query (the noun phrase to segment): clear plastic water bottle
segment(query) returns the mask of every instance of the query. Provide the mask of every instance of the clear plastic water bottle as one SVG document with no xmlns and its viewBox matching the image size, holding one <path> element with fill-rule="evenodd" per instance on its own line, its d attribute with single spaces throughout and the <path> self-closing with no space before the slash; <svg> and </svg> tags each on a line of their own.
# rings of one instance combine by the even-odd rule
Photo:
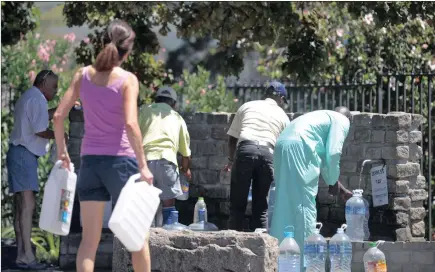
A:
<svg viewBox="0 0 435 272">
<path fill-rule="evenodd" d="M 351 240 L 352 241 L 363 241 L 365 237 L 364 229 L 364 225 L 366 217 L 366 206 L 363 199 L 362 194 L 363 190 L 353 190 L 353 196 L 346 202 L 345 213 L 346 222 L 347 226 L 346 233 Z"/>
<path fill-rule="evenodd" d="M 294 238 L 294 231 L 284 232 L 284 236 L 285 236 L 284 240 L 280 243 L 279 247 L 278 268 L 278 272 L 300 272 L 300 249 L 297 243 Z M 291 228 L 294 230 L 293 226 L 289 226 L 286 228 Z"/>
<path fill-rule="evenodd" d="M 378 243 L 376 242 L 369 242 L 369 247 L 370 247 L 364 255 L 363 259 L 365 272 L 387 272 L 387 268 L 386 259 L 384 253 L 380 250 L 379 250 L 377 246 L 378 246 L 379 242 L 382 243 L 383 241 L 378 241 Z"/>
<path fill-rule="evenodd" d="M 365 241 L 369 240 L 370 236 L 370 232 L 368 224 L 370 215 L 370 209 L 369 202 L 363 197 L 362 196 L 366 209 L 364 223 L 364 239 Z"/>
<path fill-rule="evenodd" d="M 193 231 L 218 231 L 218 230 L 217 226 L 212 223 L 208 222 L 207 223 L 206 216 L 207 212 L 206 209 L 202 208 L 203 209 L 199 209 L 198 214 L 198 220 L 200 221 L 191 224 L 190 226 L 189 224 L 189 229 Z"/>
<path fill-rule="evenodd" d="M 248 197 L 248 202 L 251 202 L 252 200 L 252 185 L 251 185 L 249 190 Z"/>
<path fill-rule="evenodd" d="M 351 272 L 352 250 L 352 245 L 351 241 L 348 236 L 344 233 L 344 229 L 346 229 L 346 225 L 343 223 L 342 227 L 337 229 L 337 233 L 333 236 L 329 242 L 329 254 L 331 265 L 330 272 Z"/>
<path fill-rule="evenodd" d="M 180 178 L 180 183 L 182 191 L 183 194 L 177 197 L 176 199 L 182 201 L 184 201 L 188 199 L 189 197 L 189 182 L 186 176 L 182 173 L 181 172 L 179 176 Z"/>
<path fill-rule="evenodd" d="M 168 220 L 168 224 L 164 225 L 163 228 L 167 230 L 174 231 L 179 231 L 187 229 L 187 226 L 183 225 L 184 224 L 179 223 L 178 219 L 179 217 L 179 212 L 177 211 L 171 211 L 171 215 L 169 219 Z"/>
<path fill-rule="evenodd" d="M 197 223 L 200 222 L 199 214 L 199 210 L 204 209 L 204 220 L 202 220 L 206 222 L 208 221 L 207 210 L 206 204 L 203 197 L 199 197 L 194 209 L 193 223 Z"/>
<path fill-rule="evenodd" d="M 325 272 L 325 265 L 327 250 L 327 242 L 325 238 L 320 234 L 320 230 L 322 226 L 322 223 L 317 223 L 316 226 L 319 225 L 319 229 L 315 228 L 314 233 L 305 240 L 304 245 L 304 256 L 306 263 L 305 262 L 306 268 L 306 272 Z"/>
<path fill-rule="evenodd" d="M 272 184 L 270 190 L 269 189 L 268 204 L 268 230 L 270 230 L 271 226 L 272 219 L 273 215 L 273 212 L 275 200 L 275 184 Z"/>
</svg>

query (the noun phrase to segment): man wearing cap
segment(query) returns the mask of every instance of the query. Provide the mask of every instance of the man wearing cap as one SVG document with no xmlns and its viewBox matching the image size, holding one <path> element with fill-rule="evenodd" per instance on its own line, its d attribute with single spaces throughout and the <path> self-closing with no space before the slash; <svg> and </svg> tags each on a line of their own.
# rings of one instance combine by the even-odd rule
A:
<svg viewBox="0 0 435 272">
<path fill-rule="evenodd" d="M 165 86 L 156 91 L 155 103 L 145 106 L 140 110 L 139 117 L 140 128 L 143 136 L 143 140 L 142 144 L 148 161 L 148 166 L 154 177 L 154 185 L 162 191 L 161 197 L 163 208 L 163 224 L 167 224 L 171 211 L 175 211 L 175 198 L 183 194 L 181 189 L 177 157 L 177 153 L 181 153 L 182 157 L 180 170 L 189 180 L 191 177 L 189 166 L 191 153 L 190 146 L 190 138 L 185 121 L 174 109 L 177 101 L 177 94 L 172 88 Z"/>
<path fill-rule="evenodd" d="M 279 135 L 289 123 L 289 118 L 281 107 L 286 103 L 287 92 L 284 85 L 275 81 L 266 88 L 264 100 L 252 101 L 246 103 L 241 106 L 236 113 L 233 121 L 227 133 L 229 135 L 228 144 L 229 151 L 228 162 L 223 171 L 231 171 L 230 213 L 229 224 L 229 229 L 242 231 L 248 196 L 252 180 L 252 217 L 250 226 L 251 232 L 257 228 L 267 228 L 267 215 L 268 203 L 267 198 L 270 187 L 274 180 L 273 165 L 273 152 L 276 141 Z"/>
</svg>

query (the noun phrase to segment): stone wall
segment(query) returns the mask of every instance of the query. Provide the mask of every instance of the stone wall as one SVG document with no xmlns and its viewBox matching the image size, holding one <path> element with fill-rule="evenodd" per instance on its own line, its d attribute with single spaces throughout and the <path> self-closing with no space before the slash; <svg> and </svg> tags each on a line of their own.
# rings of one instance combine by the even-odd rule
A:
<svg viewBox="0 0 435 272">
<path fill-rule="evenodd" d="M 371 206 L 369 224 L 372 235 L 371 240 L 381 239 L 391 241 L 424 240 L 426 211 L 423 204 L 427 198 L 426 181 L 420 174 L 419 160 L 422 152 L 419 144 L 422 138 L 419 127 L 424 118 L 419 115 L 393 112 L 387 115 L 375 114 L 359 114 L 354 116 L 343 150 L 340 181 L 349 189 L 357 189 L 362 162 L 368 159 L 384 159 L 387 167 L 389 198 L 389 205 L 374 208 Z M 233 114 L 223 113 L 195 113 L 184 116 L 191 138 L 192 160 L 192 178 L 189 201 L 177 201 L 177 208 L 180 212 L 180 222 L 189 225 L 192 221 L 194 204 L 199 196 L 205 197 L 210 221 L 214 223 L 221 229 L 226 229 L 228 219 L 230 184 L 229 174 L 221 171 L 227 161 L 228 150 L 226 133 L 232 121 Z M 321 179 L 317 198 L 318 220 L 324 224 L 322 234 L 327 237 L 332 236 L 340 225 L 345 222 L 344 213 L 344 203 L 340 198 L 329 195 L 327 186 Z M 80 146 L 83 135 L 83 116 L 81 111 L 73 110 L 70 115 L 70 140 L 68 146 L 71 158 L 78 171 L 80 166 Z M 362 172 L 361 188 L 366 198 L 372 206 L 371 196 L 370 165 L 366 165 Z M 246 229 L 248 226 L 250 211 L 249 203 L 246 215 Z M 288 113 L 290 120 L 297 118 L 300 114 Z M 73 221 L 77 220 L 79 210 L 75 208 Z"/>
</svg>

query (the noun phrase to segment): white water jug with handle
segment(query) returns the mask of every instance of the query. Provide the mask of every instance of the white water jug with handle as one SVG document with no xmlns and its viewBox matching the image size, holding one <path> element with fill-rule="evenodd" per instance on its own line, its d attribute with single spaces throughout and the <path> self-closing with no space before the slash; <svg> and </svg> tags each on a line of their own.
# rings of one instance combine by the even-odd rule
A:
<svg viewBox="0 0 435 272">
<path fill-rule="evenodd" d="M 71 162 L 69 171 L 62 167 L 62 161 L 58 160 L 55 164 L 51 172 L 44 188 L 44 193 L 42 206 L 39 221 L 39 228 L 54 234 L 65 236 L 69 234 L 76 186 L 77 177 L 74 171 L 74 166 Z"/>
<path fill-rule="evenodd" d="M 151 226 L 160 202 L 160 195 L 162 191 L 145 182 L 135 182 L 140 178 L 140 174 L 136 174 L 131 176 L 121 191 L 119 198 L 115 206 L 108 224 L 110 229 L 125 247 L 128 251 L 133 252 L 139 251 L 143 248 L 147 232 L 148 232 Z"/>
</svg>

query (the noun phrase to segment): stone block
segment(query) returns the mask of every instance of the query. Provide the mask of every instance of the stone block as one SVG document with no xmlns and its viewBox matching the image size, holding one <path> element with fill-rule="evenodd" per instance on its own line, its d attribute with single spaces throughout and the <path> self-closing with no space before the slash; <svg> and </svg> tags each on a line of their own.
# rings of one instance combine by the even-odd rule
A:
<svg viewBox="0 0 435 272">
<path fill-rule="evenodd" d="M 198 171 L 193 171 L 192 176 L 192 183 L 197 184 L 218 184 L 219 182 L 219 171 L 211 170 L 196 170 Z"/>
<path fill-rule="evenodd" d="M 419 175 L 420 173 L 420 165 L 417 163 L 405 163 L 407 164 L 403 164 L 389 165 L 387 168 L 387 176 L 391 177 L 392 178 L 405 178 Z"/>
<path fill-rule="evenodd" d="M 396 235 L 396 241 L 410 241 L 410 240 L 412 237 L 411 231 L 409 227 L 405 227 L 407 228 L 402 228 L 396 229 L 395 233 Z"/>
<path fill-rule="evenodd" d="M 409 191 L 409 181 L 407 180 L 388 180 L 388 191 L 389 193 L 402 194 L 407 194 Z"/>
<path fill-rule="evenodd" d="M 183 117 L 187 125 L 188 124 L 203 124 L 205 123 L 207 119 L 208 113 L 198 112 L 196 113 L 187 113 L 183 114 Z"/>
<path fill-rule="evenodd" d="M 416 208 L 411 208 L 410 211 L 410 219 L 413 221 L 419 221 L 424 219 L 426 215 L 426 211 L 424 207 L 420 207 Z"/>
<path fill-rule="evenodd" d="M 341 161 L 341 173 L 356 173 L 357 169 L 357 164 L 358 163 L 354 162 Z"/>
<path fill-rule="evenodd" d="M 207 123 L 210 124 L 229 124 L 229 122 L 231 114 L 227 113 L 208 113 L 207 116 Z"/>
<path fill-rule="evenodd" d="M 385 128 L 385 121 L 386 115 L 384 114 L 375 114 L 377 115 L 373 115 L 372 120 L 372 128 L 377 130 Z"/>
<path fill-rule="evenodd" d="M 366 143 L 371 141 L 371 130 L 367 128 L 356 128 L 354 134 L 354 141 L 357 143 Z"/>
<path fill-rule="evenodd" d="M 422 200 L 420 201 L 415 201 L 411 202 L 411 208 L 416 208 L 423 207 L 424 205 L 424 201 Z"/>
<path fill-rule="evenodd" d="M 213 155 L 219 156 L 223 156 L 227 155 L 227 143 L 223 141 L 204 141 L 192 140 L 191 142 L 191 146 L 192 154 L 196 156 Z"/>
<path fill-rule="evenodd" d="M 211 170 L 222 170 L 228 162 L 228 158 L 224 156 L 211 156 L 210 158 L 209 156 L 208 169 Z"/>
<path fill-rule="evenodd" d="M 346 155 L 347 157 L 351 157 L 353 159 L 361 159 L 365 157 L 364 149 L 363 146 L 359 145 L 349 145 L 348 147 L 347 145 Z"/>
<path fill-rule="evenodd" d="M 388 253 L 389 255 L 389 262 L 387 263 L 388 265 L 389 270 L 393 271 L 397 271 L 397 270 L 391 270 L 390 265 L 390 264 L 394 263 L 401 264 L 407 264 L 410 262 L 411 254 L 409 251 L 393 251 Z M 402 271 L 400 270 L 402 269 L 398 270 L 399 271 Z M 382 247 L 381 250 L 383 250 Z"/>
<path fill-rule="evenodd" d="M 398 226 L 403 227 L 404 227 L 408 226 L 409 222 L 409 214 L 404 212 L 397 212 L 395 216 L 395 222 Z"/>
<path fill-rule="evenodd" d="M 424 117 L 422 115 L 418 114 L 412 114 L 412 117 L 411 130 L 418 130 L 420 126 L 424 121 Z"/>
<path fill-rule="evenodd" d="M 188 129 L 190 137 L 193 140 L 206 140 L 210 138 L 210 127 L 209 127 L 205 125 L 200 125 L 192 124 L 188 126 Z"/>
<path fill-rule="evenodd" d="M 413 182 L 411 184 L 411 188 L 414 189 L 427 189 L 428 187 L 428 183 L 426 181 L 425 177 L 421 175 L 420 175 L 416 177 L 412 177 L 411 179 Z"/>
<path fill-rule="evenodd" d="M 427 265 L 434 264 L 434 258 L 435 260 L 434 252 L 432 251 L 413 251 L 411 254 L 411 262 L 414 264 L 425 264 Z M 406 271 L 410 271 L 412 270 L 408 270 Z"/>
<path fill-rule="evenodd" d="M 412 119 L 411 114 L 406 113 L 402 112 L 393 112 L 395 113 L 390 113 L 386 115 L 385 122 L 385 126 L 387 130 L 395 130 L 395 131 L 399 130 L 403 130 L 410 131 L 411 127 L 411 121 Z"/>
<path fill-rule="evenodd" d="M 228 140 L 228 134 L 227 136 L 228 127 L 218 126 L 220 127 L 212 127 L 211 130 L 211 136 L 213 139 L 222 140 Z"/>
<path fill-rule="evenodd" d="M 231 184 L 231 172 L 221 171 L 220 170 L 219 177 L 219 183 L 222 184 Z"/>
<path fill-rule="evenodd" d="M 318 198 L 318 203 L 321 204 L 332 204 L 336 203 L 336 197 L 331 195 L 328 191 L 328 188 L 320 188 L 319 187 L 317 196 Z"/>
<path fill-rule="evenodd" d="M 220 184 L 214 185 L 206 184 L 208 185 L 203 185 L 201 189 L 200 190 L 204 196 L 211 198 L 218 198 L 225 199 L 229 198 L 230 194 L 230 186 L 227 185 L 227 186 Z"/>
<path fill-rule="evenodd" d="M 373 130 L 372 133 L 372 137 L 371 142 L 378 143 L 383 143 L 385 140 L 385 131 L 381 130 Z"/>
<path fill-rule="evenodd" d="M 408 197 L 396 197 L 398 198 L 393 198 L 392 209 L 398 211 L 407 211 L 410 209 L 411 205 L 411 199 Z"/>
<path fill-rule="evenodd" d="M 203 169 L 207 168 L 208 164 L 208 158 L 207 156 L 203 156 L 199 157 L 194 156 L 191 160 L 191 168 L 194 169 Z"/>
<path fill-rule="evenodd" d="M 422 147 L 417 145 L 418 144 L 410 144 L 409 147 L 409 160 L 412 162 L 418 162 L 421 158 L 423 154 Z"/>
<path fill-rule="evenodd" d="M 365 184 L 362 179 L 360 182 L 360 176 L 354 175 L 349 177 L 349 187 L 348 185 L 347 189 L 352 190 L 360 188 L 365 188 Z"/>
<path fill-rule="evenodd" d="M 394 143 L 392 144 L 401 143 L 408 143 L 409 141 L 409 134 L 407 131 L 401 130 L 399 131 L 386 131 L 385 138 L 385 142 L 388 143 Z"/>
<path fill-rule="evenodd" d="M 410 190 L 409 194 L 411 199 L 411 201 L 422 201 L 427 199 L 428 197 L 428 192 L 426 190 L 422 189 L 412 189 L 414 190 Z"/>
<path fill-rule="evenodd" d="M 84 122 L 70 122 L 69 127 L 69 138 L 73 138 L 82 139 L 84 135 Z"/>
<path fill-rule="evenodd" d="M 352 123 L 356 126 L 360 126 L 369 127 L 371 126 L 373 114 L 371 113 L 364 113 L 360 114 L 353 116 L 352 121 L 353 121 Z"/>
<path fill-rule="evenodd" d="M 382 158 L 387 159 L 408 159 L 409 157 L 409 147 L 407 146 L 402 145 L 400 146 L 387 146 L 382 148 Z"/>
<path fill-rule="evenodd" d="M 277 267 L 278 249 L 278 241 L 269 235 L 263 234 L 230 231 L 210 232 L 194 232 L 190 231 L 176 232 L 168 232 L 162 229 L 152 229 L 150 237 L 150 246 L 152 271 L 177 272 L 189 272 L 193 271 L 212 272 L 218 271 L 239 272 L 269 272 L 276 271 Z M 130 261 L 129 254 L 116 238 L 114 243 L 113 266 L 113 271 L 128 271 L 131 266 Z"/>
<path fill-rule="evenodd" d="M 409 133 L 409 143 L 420 143 L 422 140 L 422 132 L 420 131 L 412 131 L 410 132 Z"/>
</svg>

